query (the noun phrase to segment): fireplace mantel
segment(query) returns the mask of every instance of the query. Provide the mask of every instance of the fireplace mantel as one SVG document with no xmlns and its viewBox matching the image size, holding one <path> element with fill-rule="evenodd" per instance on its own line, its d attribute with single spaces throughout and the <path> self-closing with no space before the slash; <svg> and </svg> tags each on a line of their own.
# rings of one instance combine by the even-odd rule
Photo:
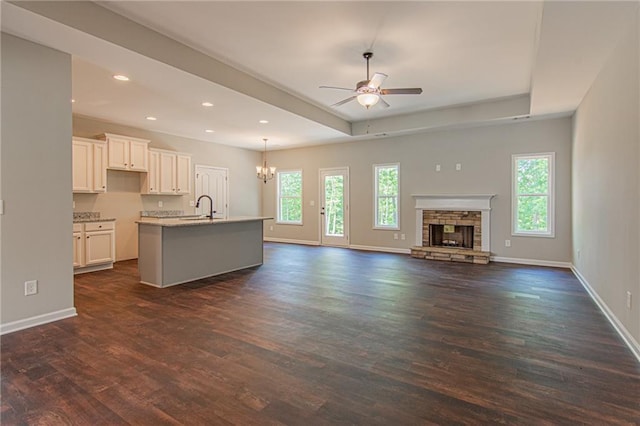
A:
<svg viewBox="0 0 640 426">
<path fill-rule="evenodd" d="M 491 200 L 496 194 L 414 194 L 416 213 L 416 246 L 422 246 L 422 222 L 423 218 L 422 213 L 423 210 L 463 211 L 481 211 L 482 233 L 482 251 L 490 252 L 490 220 Z"/>
</svg>

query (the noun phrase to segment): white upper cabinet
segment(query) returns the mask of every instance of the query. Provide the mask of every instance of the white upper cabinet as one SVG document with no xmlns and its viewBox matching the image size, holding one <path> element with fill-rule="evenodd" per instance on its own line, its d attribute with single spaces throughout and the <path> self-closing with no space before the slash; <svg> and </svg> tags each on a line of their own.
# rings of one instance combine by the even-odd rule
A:
<svg viewBox="0 0 640 426">
<path fill-rule="evenodd" d="M 189 155 L 178 153 L 176 156 L 176 192 L 179 194 L 187 194 L 191 193 L 191 156 Z"/>
<path fill-rule="evenodd" d="M 160 194 L 160 152 L 150 149 L 149 152 L 149 164 L 148 173 L 145 174 L 142 180 L 142 187 L 141 192 L 147 194 Z"/>
<path fill-rule="evenodd" d="M 149 153 L 150 160 L 149 171 L 143 181 L 142 188 L 142 193 L 149 194 L 182 195 L 191 193 L 191 156 L 188 154 L 150 148 Z"/>
<path fill-rule="evenodd" d="M 73 137 L 72 142 L 73 188 L 73 192 L 84 193 L 106 192 L 106 143 L 102 141 L 83 138 Z"/>
<path fill-rule="evenodd" d="M 148 148 L 149 140 L 105 133 L 99 137 L 107 141 L 108 149 L 108 169 L 148 172 Z"/>
</svg>

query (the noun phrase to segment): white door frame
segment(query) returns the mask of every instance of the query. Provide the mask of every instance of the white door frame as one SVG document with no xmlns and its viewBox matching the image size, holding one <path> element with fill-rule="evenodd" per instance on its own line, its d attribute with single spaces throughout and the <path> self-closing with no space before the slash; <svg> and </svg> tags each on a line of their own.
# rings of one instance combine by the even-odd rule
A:
<svg viewBox="0 0 640 426">
<path fill-rule="evenodd" d="M 220 200 L 225 204 L 225 210 L 224 215 L 220 216 L 213 215 L 216 217 L 227 219 L 229 214 L 229 169 L 227 168 L 205 165 L 200 164 L 196 164 L 194 174 L 194 204 L 197 199 L 201 194 L 198 193 L 198 174 L 205 170 L 211 170 L 222 171 L 225 175 L 225 195 L 224 200 Z"/>
<path fill-rule="evenodd" d="M 350 221 L 349 174 L 349 167 L 335 167 L 333 168 L 323 168 L 319 169 L 319 192 L 320 198 L 319 215 L 320 219 L 319 234 L 319 239 L 320 245 L 329 246 L 349 247 L 350 243 Z M 325 199 L 324 176 L 330 176 L 333 175 L 341 175 L 345 177 L 344 184 L 344 237 L 338 237 L 325 236 L 325 217 L 323 213 L 325 205 Z"/>
</svg>

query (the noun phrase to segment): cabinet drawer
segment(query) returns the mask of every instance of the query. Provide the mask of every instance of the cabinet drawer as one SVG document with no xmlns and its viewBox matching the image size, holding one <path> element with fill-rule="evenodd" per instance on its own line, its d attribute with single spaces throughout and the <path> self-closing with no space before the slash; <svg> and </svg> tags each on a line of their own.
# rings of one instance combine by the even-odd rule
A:
<svg viewBox="0 0 640 426">
<path fill-rule="evenodd" d="M 114 222 L 92 222 L 90 223 L 85 223 L 85 232 L 96 231 L 109 230 L 113 230 L 115 226 Z"/>
<path fill-rule="evenodd" d="M 82 232 L 83 230 L 83 224 L 81 223 L 74 223 L 73 226 L 73 231 L 74 233 L 78 232 Z"/>
</svg>

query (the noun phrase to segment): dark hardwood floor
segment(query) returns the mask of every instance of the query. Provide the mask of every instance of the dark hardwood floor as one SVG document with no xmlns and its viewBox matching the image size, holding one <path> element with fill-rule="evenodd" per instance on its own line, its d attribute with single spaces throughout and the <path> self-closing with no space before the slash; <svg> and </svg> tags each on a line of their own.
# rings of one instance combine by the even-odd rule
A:
<svg viewBox="0 0 640 426">
<path fill-rule="evenodd" d="M 266 243 L 264 266 L 161 290 L 138 284 L 136 261 L 117 262 L 114 270 L 76 276 L 75 300 L 79 316 L 2 337 L 2 424 L 152 425 L 171 424 L 203 425 L 336 424 L 364 424 L 368 425 L 465 424 L 632 424 L 640 422 L 640 365 L 569 270 L 492 263 L 487 266 L 425 261 L 400 255 Z"/>
</svg>

